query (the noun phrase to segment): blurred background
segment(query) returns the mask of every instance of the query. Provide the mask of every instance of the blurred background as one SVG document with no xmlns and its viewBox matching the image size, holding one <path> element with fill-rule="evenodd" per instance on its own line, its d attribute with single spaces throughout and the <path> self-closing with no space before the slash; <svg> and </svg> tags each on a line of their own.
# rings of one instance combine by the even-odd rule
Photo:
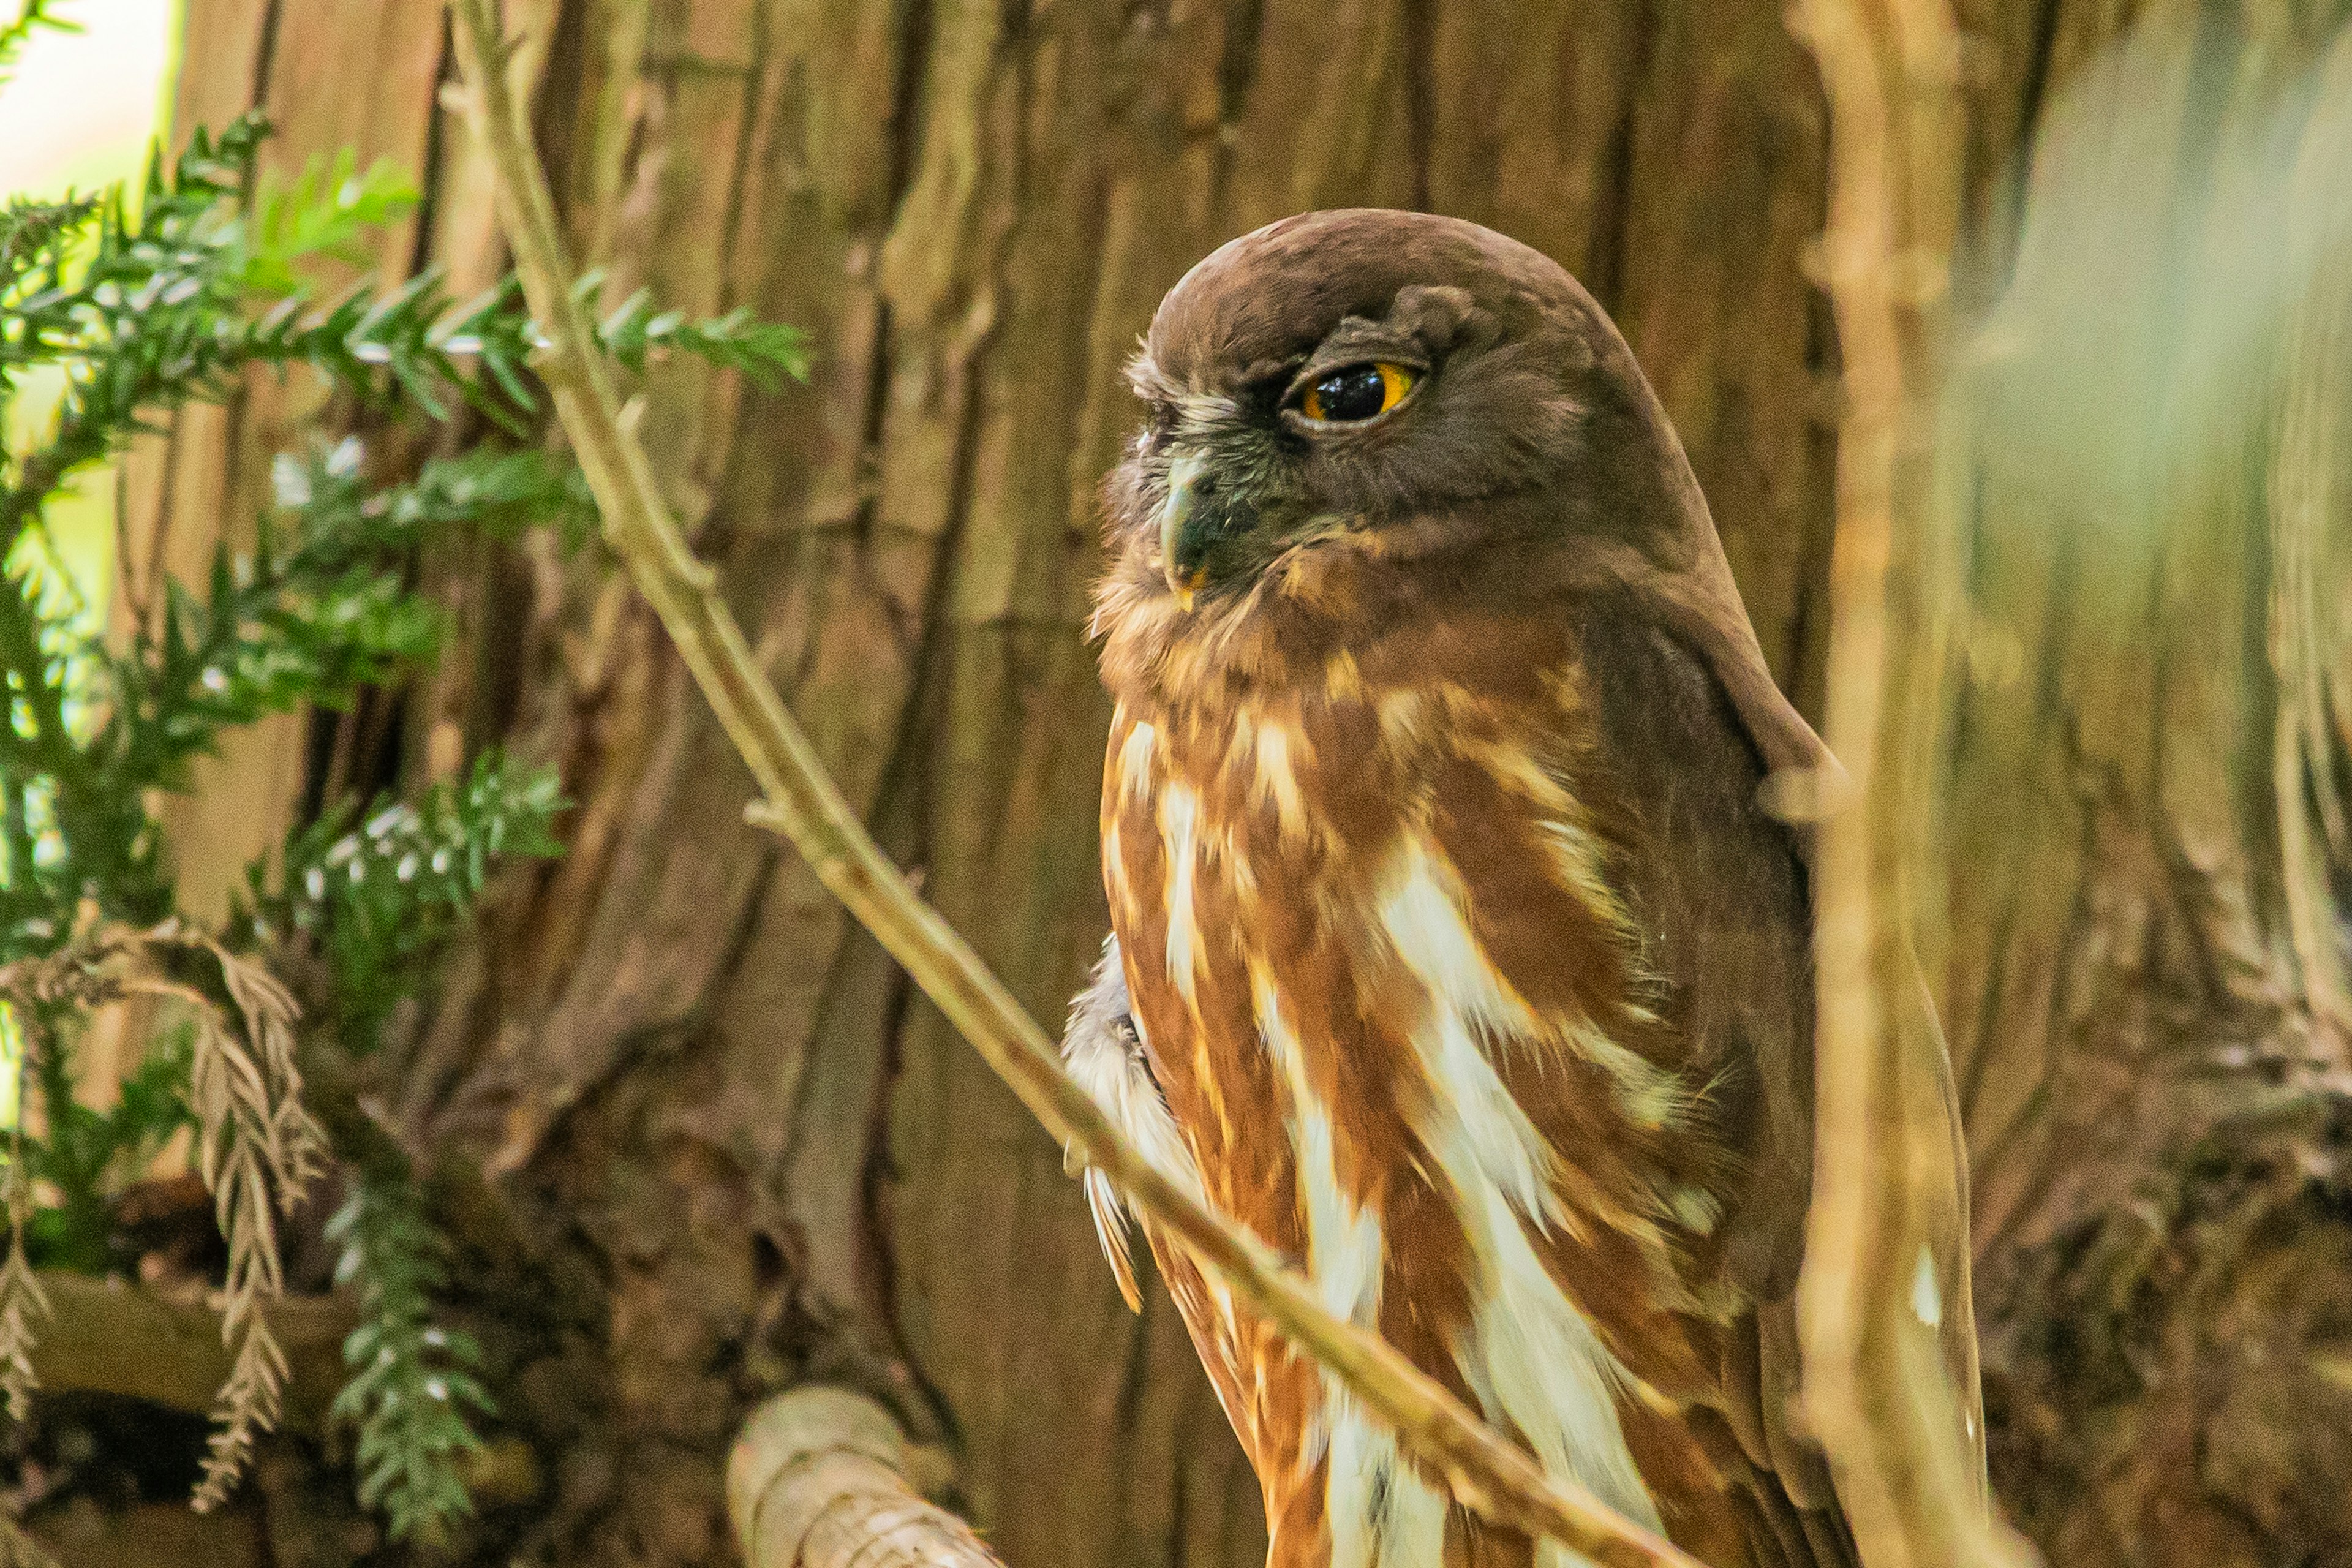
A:
<svg viewBox="0 0 2352 1568">
<path fill-rule="evenodd" d="M 0 99 L 0 194 L 53 197 L 137 177 L 152 139 L 167 120 L 179 26 L 178 7 L 170 0 L 106 0 L 73 13 L 80 31 L 44 30 L 34 33 Z M 55 512 L 55 534 L 88 593 L 102 605 L 111 556 L 112 517 L 107 485 L 85 485 Z M 53 412 L 63 377 L 53 373 L 34 377 L 11 411 L 9 439 L 19 446 L 30 441 Z"/>
<path fill-rule="evenodd" d="M 560 854 L 499 863 L 457 931 L 357 1042 L 306 1032 L 337 1168 L 286 1227 L 291 1413 L 225 1510 L 187 1514 L 217 1363 L 143 1328 L 141 1382 L 66 1345 L 12 1448 L 14 1505 L 63 1563 L 694 1565 L 730 1563 L 720 1474 L 743 1413 L 776 1387 L 822 1378 L 887 1404 L 1012 1568 L 1254 1568 L 1264 1553 L 1256 1491 L 1163 1291 L 1125 1310 L 1057 1149 L 792 855 L 740 818 L 751 784 L 648 616 L 603 557 L 538 530 L 392 552 L 388 571 L 438 616 L 434 654 L 234 727 L 149 808 L 183 917 L 227 929 L 337 803 L 445 787 L 500 750 L 561 778 Z M 2352 1006 L 2346 981 L 2352 850 L 2352 5 L 2330 0 L 1961 0 L 1950 280 L 1906 542 L 1933 668 L 1910 692 L 1927 782 L 1918 925 L 1968 1115 L 1994 1483 L 2006 1515 L 2067 1568 L 2352 1563 Z M 562 216 L 609 310 L 640 289 L 698 320 L 741 308 L 806 332 L 805 385 L 684 352 L 646 360 L 645 434 L 671 502 L 851 801 L 1039 1019 L 1056 1021 L 1105 931 L 1094 827 L 1106 712 L 1083 630 L 1098 556 L 1093 496 L 1135 413 L 1118 371 L 1163 290 L 1217 243 L 1295 210 L 1354 204 L 1424 207 L 1486 222 L 1556 256 L 1616 317 L 1686 443 L 1775 676 L 1820 721 L 1840 363 L 1817 245 L 1827 206 L 1827 124 L 1815 63 L 1766 0 L 508 0 Z M 55 7 L 80 34 L 34 33 L 0 95 L 0 186 L 25 195 L 97 185 L 252 109 L 274 123 L 250 180 L 277 190 L 344 150 L 414 192 L 318 265 L 317 299 L 436 273 L 461 301 L 505 269 L 482 160 L 439 94 L 455 71 L 438 0 L 84 0 Z M 50 509 L 48 531 L 107 637 L 132 637 L 111 589 L 257 549 L 257 521 L 307 505 L 337 449 L 373 483 L 400 483 L 488 429 L 481 416 L 414 427 L 308 372 L 257 364 L 174 410 Z M 445 1265 L 417 1310 L 476 1343 L 486 1405 L 446 1468 L 470 1509 L 404 1541 L 355 1486 L 355 1423 L 330 1417 L 352 1310 L 325 1220 L 367 1175 L 357 1148 L 394 1151 Z M 106 1247 L 42 1276 L 115 1277 L 118 1302 L 221 1274 L 206 1197 L 145 1144 L 89 1178 Z M 114 1116 L 150 1037 L 119 1019 L 83 1042 L 72 1097 Z M 53 416 L 31 380 L 9 414 L 20 461 Z"/>
</svg>

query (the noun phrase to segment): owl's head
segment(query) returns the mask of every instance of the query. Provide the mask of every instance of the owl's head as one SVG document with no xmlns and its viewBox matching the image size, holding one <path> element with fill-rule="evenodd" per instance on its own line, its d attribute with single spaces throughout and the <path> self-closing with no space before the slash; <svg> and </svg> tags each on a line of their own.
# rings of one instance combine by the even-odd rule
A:
<svg viewBox="0 0 2352 1568">
<path fill-rule="evenodd" d="M 1638 538 L 1653 516 L 1672 533 L 1706 516 L 1681 451 L 1623 342 L 1592 299 L 1548 257 L 1464 220 L 1399 211 L 1351 208 L 1286 218 L 1227 244 L 1197 265 L 1164 299 L 1129 374 L 1147 417 L 1106 491 L 1114 549 L 1131 592 L 1153 584 L 1181 605 L 1243 594 L 1276 563 L 1325 542 L 1384 537 L 1394 559 L 1412 560 L 1492 542 L 1498 532 L 1539 531 L 1565 538 L 1592 528 Z"/>
</svg>

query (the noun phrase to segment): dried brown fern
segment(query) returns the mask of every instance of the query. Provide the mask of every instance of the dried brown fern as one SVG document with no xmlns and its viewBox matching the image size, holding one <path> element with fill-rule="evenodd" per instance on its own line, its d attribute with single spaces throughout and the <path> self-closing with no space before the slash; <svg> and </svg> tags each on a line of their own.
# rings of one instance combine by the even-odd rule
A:
<svg viewBox="0 0 2352 1568">
<path fill-rule="evenodd" d="M 0 1173 L 0 1200 L 5 1203 L 8 1224 L 8 1251 L 5 1265 L 0 1265 L 0 1397 L 10 1421 L 22 1424 L 27 1417 L 38 1381 L 29 1357 L 35 1342 L 34 1321 L 49 1319 L 53 1310 L 28 1260 L 25 1230 L 32 1196 L 31 1183 L 23 1152 L 24 1080 L 28 1047 L 20 1032 L 16 1070 L 16 1114 L 5 1173 Z M 58 1568 L 52 1556 L 9 1514 L 0 1510 L 0 1568 Z"/>
<path fill-rule="evenodd" d="M 194 1506 L 201 1512 L 226 1501 L 249 1455 L 257 1434 L 274 1426 L 288 1368 L 260 1306 L 282 1292 L 282 1269 L 274 1218 L 289 1209 L 316 1173 L 323 1153 L 323 1138 L 299 1101 L 299 1077 L 293 1058 L 292 1025 L 298 1010 L 289 992 L 266 972 L 208 941 L 200 944 L 218 963 L 224 984 L 241 1017 L 242 1037 L 215 1007 L 198 1009 L 190 1095 L 199 1123 L 198 1146 L 202 1177 L 215 1196 L 216 1218 L 229 1252 L 222 1307 L 224 1340 L 237 1346 L 232 1373 L 222 1392 Z"/>
<path fill-rule="evenodd" d="M 31 1184 L 21 1152 L 21 1131 L 16 1133 L 5 1177 L 0 1177 L 8 1214 L 8 1253 L 5 1265 L 0 1265 L 0 1398 L 11 1421 L 24 1422 L 38 1382 L 29 1358 L 35 1339 L 34 1321 L 49 1318 L 52 1310 L 28 1261 L 24 1227 L 31 1199 Z"/>
<path fill-rule="evenodd" d="M 236 1358 L 213 1413 L 215 1428 L 194 1505 L 201 1512 L 226 1500 L 260 1434 L 277 1421 L 289 1365 L 261 1308 L 283 1290 L 278 1222 L 299 1198 L 323 1161 L 324 1138 L 302 1105 L 292 1030 L 299 1011 L 290 994 L 264 969 L 173 921 L 142 931 L 102 928 L 81 933 L 57 952 L 0 967 L 0 996 L 16 1005 L 35 1034 L 52 1017 L 89 1011 L 136 994 L 167 998 L 186 1007 L 194 1027 L 190 1097 L 197 1121 L 198 1162 L 229 1257 L 219 1301 L 223 1337 Z M 21 1246 L 22 1162 L 10 1162 L 12 1244 L 8 1263 L 0 1269 L 0 1394 L 18 1418 L 31 1389 L 32 1321 L 47 1309 Z M 192 963 L 216 969 L 226 1006 L 188 975 Z M 0 1541 L 0 1568 L 7 1568 L 8 1544 Z"/>
</svg>

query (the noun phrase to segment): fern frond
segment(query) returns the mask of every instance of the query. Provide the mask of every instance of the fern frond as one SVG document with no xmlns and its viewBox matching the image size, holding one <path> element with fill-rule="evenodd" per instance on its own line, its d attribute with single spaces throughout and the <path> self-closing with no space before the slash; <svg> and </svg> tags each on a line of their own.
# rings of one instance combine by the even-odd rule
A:
<svg viewBox="0 0 2352 1568">
<path fill-rule="evenodd" d="M 755 320 L 746 307 L 698 321 L 678 311 L 655 311 L 649 291 L 639 289 L 599 324 L 598 336 L 604 350 L 633 371 L 643 371 L 649 361 L 681 352 L 748 374 L 761 386 L 773 388 L 783 376 L 804 381 L 810 365 L 807 336 L 794 327 Z"/>
<path fill-rule="evenodd" d="M 345 1359 L 353 1374 L 332 1405 L 332 1417 L 356 1426 L 361 1501 L 384 1511 L 394 1539 L 435 1539 L 473 1507 L 457 1464 L 462 1456 L 482 1447 L 467 1416 L 495 1413 L 490 1397 L 474 1374 L 480 1354 L 470 1336 L 435 1323 L 431 1296 L 446 1286 L 446 1245 L 427 1219 L 414 1183 L 404 1175 L 363 1172 L 352 1197 L 330 1224 L 330 1234 L 344 1244 L 337 1279 L 358 1284 L 362 1320 L 345 1342 Z"/>
<path fill-rule="evenodd" d="M 486 887 L 492 862 L 505 857 L 546 858 L 561 851 L 551 834 L 554 817 L 567 805 L 553 770 L 525 765 L 493 751 L 478 759 L 467 775 L 436 786 L 413 804 L 380 797 L 362 815 L 346 805 L 290 835 L 279 858 L 280 877 L 274 891 L 256 874 L 244 918 L 262 941 L 308 940 L 331 973 L 338 1036 L 356 1053 L 373 1049 L 378 1028 L 399 997 L 416 984 L 421 968 L 460 928 Z"/>
</svg>

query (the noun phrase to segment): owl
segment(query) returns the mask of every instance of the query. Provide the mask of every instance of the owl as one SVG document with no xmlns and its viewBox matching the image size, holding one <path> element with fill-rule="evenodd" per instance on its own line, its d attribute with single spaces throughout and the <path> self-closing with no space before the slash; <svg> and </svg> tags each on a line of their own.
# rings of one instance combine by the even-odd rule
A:
<svg viewBox="0 0 2352 1568">
<path fill-rule="evenodd" d="M 1474 224 L 1423 214 L 1349 209 L 1290 217 L 1217 249 L 1165 297 L 1129 374 L 1146 418 L 1104 490 L 1110 563 L 1093 622 L 1113 710 L 1100 810 L 1102 869 L 1114 932 L 1065 1039 L 1071 1068 L 1159 1168 L 1294 1262 L 1326 1308 L 1383 1337 L 1533 1457 L 1717 1568 L 1827 1568 L 1854 1562 L 1831 1473 L 1797 1415 L 1796 1288 L 1814 1157 L 1811 924 L 1804 831 L 1771 814 L 1769 781 L 1836 768 L 1769 677 L 1681 445 L 1624 342 L 1592 298 L 1546 256 Z M 1274 1568 L 1413 1568 L 1580 1561 L 1467 1514 L 1372 1418 L 1180 1251 L 1146 1237 L 1264 1491 Z M 1914 1307 L 1944 1340 L 1974 1438 L 1974 1355 L 1958 1202 Z M 1118 1198 L 1095 1173 L 1088 1196 L 1123 1291 L 1138 1299 Z"/>
</svg>

